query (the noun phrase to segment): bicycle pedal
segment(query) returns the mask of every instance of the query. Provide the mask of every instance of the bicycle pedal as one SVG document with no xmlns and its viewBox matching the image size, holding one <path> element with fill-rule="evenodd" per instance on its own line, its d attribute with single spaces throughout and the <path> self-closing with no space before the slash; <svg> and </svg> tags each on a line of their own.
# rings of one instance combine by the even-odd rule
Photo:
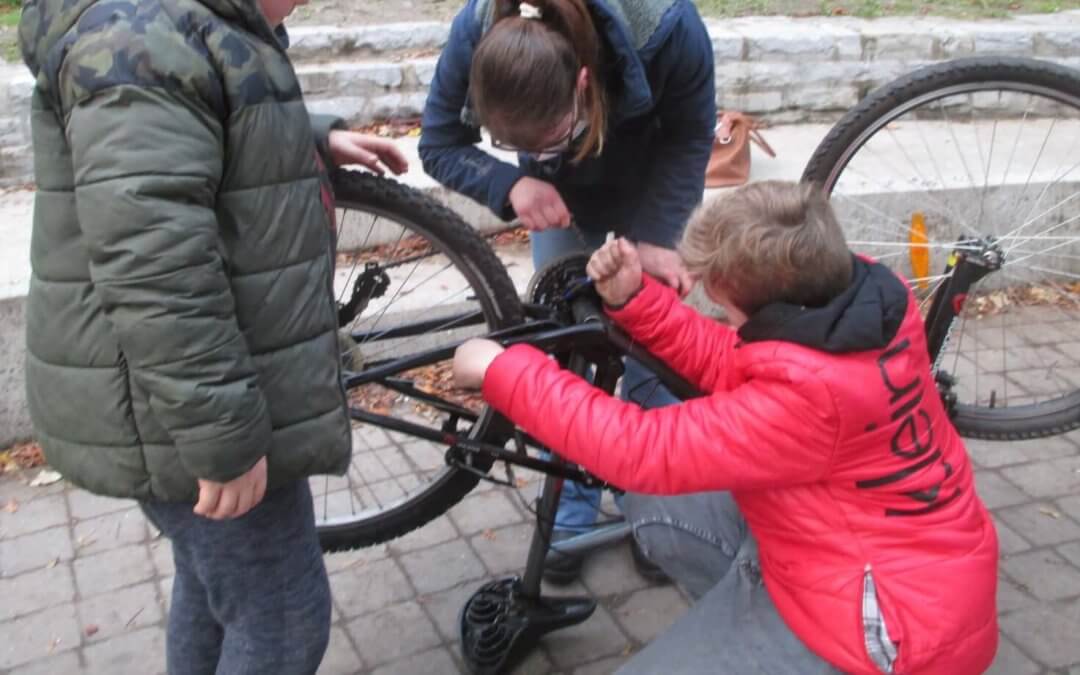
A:
<svg viewBox="0 0 1080 675">
<path fill-rule="evenodd" d="M 471 673 L 478 675 L 495 675 L 506 672 L 532 649 L 543 636 L 552 631 L 578 624 L 588 619 L 595 612 L 596 602 L 590 598 L 531 598 L 521 593 L 521 581 L 519 577 L 507 577 L 484 585 L 473 594 L 463 607 L 460 617 L 463 657 Z"/>
</svg>

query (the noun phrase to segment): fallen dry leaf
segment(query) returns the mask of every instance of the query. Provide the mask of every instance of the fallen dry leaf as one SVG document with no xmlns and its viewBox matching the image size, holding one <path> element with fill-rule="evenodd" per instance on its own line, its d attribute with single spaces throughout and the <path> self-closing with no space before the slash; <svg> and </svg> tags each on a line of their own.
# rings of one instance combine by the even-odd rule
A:
<svg viewBox="0 0 1080 675">
<path fill-rule="evenodd" d="M 491 239 L 492 246 L 497 248 L 505 246 L 525 246 L 530 243 L 529 232 L 523 227 L 512 227 L 497 233 Z"/>
<path fill-rule="evenodd" d="M 62 480 L 62 475 L 58 472 L 46 469 L 41 471 L 29 484 L 32 487 L 42 487 L 54 484 Z"/>
<path fill-rule="evenodd" d="M 90 624 L 85 627 L 84 632 L 87 637 L 90 637 L 98 633 L 100 629 L 96 624 Z"/>
<path fill-rule="evenodd" d="M 12 514 L 18 511 L 19 507 L 19 503 L 15 499 L 11 499 L 4 505 L 3 510 Z"/>
<path fill-rule="evenodd" d="M 0 451 L 0 474 L 13 471 L 43 466 L 46 462 L 40 446 L 32 442 L 19 443 Z"/>
<path fill-rule="evenodd" d="M 490 529 L 486 529 L 482 532 L 482 536 L 489 541 L 493 541 L 497 539 L 496 533 Z"/>
<path fill-rule="evenodd" d="M 1061 514 L 1054 510 L 1046 507 L 1039 508 L 1039 512 L 1045 515 L 1054 519 L 1060 519 Z"/>
<path fill-rule="evenodd" d="M 384 120 L 353 128 L 355 131 L 387 138 L 418 137 L 421 132 L 421 121 L 419 117 L 412 118 Z"/>
</svg>

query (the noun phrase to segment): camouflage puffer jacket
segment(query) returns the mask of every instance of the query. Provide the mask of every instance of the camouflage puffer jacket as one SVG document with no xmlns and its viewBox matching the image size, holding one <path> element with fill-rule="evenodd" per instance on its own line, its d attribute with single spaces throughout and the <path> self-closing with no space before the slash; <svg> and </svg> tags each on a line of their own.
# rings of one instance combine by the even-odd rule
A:
<svg viewBox="0 0 1080 675">
<path fill-rule="evenodd" d="M 250 0 L 28 0 L 18 29 L 23 57 L 36 78 L 32 115 L 37 190 L 31 251 L 33 272 L 27 307 L 27 381 L 30 412 L 48 461 L 70 480 L 98 494 L 180 502 L 197 496 L 197 477 L 226 482 L 267 456 L 271 487 L 315 473 L 343 473 L 349 462 L 351 435 L 340 378 L 332 284 L 331 219 L 320 193 L 325 174 L 315 141 L 329 133 L 329 119 L 315 132 L 282 42 Z"/>
</svg>

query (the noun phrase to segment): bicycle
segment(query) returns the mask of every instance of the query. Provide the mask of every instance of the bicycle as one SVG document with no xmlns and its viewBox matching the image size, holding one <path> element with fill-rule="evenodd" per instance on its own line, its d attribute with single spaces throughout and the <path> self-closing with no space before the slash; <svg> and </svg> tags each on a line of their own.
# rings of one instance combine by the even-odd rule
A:
<svg viewBox="0 0 1080 675">
<path fill-rule="evenodd" d="M 1080 140 L 1080 72 L 1030 59 L 973 57 L 922 68 L 869 94 L 831 129 L 808 162 L 802 179 L 818 183 L 829 193 L 854 250 L 877 258 L 908 279 L 926 315 L 927 333 L 937 384 L 960 432 L 967 437 L 1001 440 L 1045 437 L 1080 427 L 1080 339 L 1073 338 L 1080 305 L 1080 199 L 1076 146 Z M 584 256 L 571 256 L 536 272 L 523 303 L 494 248 L 452 212 L 419 193 L 382 178 L 348 171 L 337 173 L 339 320 L 350 336 L 342 342 L 352 419 L 360 422 L 353 465 L 345 479 L 312 479 L 324 550 L 337 551 L 378 543 L 400 536 L 442 515 L 484 479 L 516 487 L 514 470 L 540 472 L 545 478 L 524 576 L 488 583 L 469 600 L 461 616 L 465 659 L 476 672 L 498 672 L 545 632 L 585 620 L 596 606 L 590 599 L 549 599 L 540 596 L 540 580 L 562 481 L 570 479 L 597 486 L 600 481 L 554 456 L 543 460 L 540 445 L 486 407 L 475 394 L 456 391 L 447 382 L 453 349 L 468 336 L 485 335 L 506 343 L 528 342 L 554 354 L 563 364 L 613 392 L 626 355 L 638 359 L 680 398 L 698 393 L 608 321 L 584 279 Z M 626 535 L 626 528 L 615 526 L 581 545 Z M 506 467 L 505 479 L 491 474 L 496 461 Z M 1050 145 L 1055 130 L 1072 144 Z M 1065 166 L 1043 167 L 1043 162 L 1063 156 Z M 956 153 L 942 163 L 934 148 Z M 331 503 L 343 515 L 329 516 Z"/>
</svg>

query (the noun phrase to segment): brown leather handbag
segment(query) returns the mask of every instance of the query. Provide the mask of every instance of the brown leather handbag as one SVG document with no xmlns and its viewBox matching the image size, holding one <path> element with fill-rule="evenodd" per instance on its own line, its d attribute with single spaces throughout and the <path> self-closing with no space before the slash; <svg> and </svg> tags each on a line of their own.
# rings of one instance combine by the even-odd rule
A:
<svg viewBox="0 0 1080 675">
<path fill-rule="evenodd" d="M 750 142 L 752 141 L 771 157 L 776 157 L 775 153 L 759 132 L 759 122 L 751 116 L 735 111 L 723 111 L 718 116 L 713 145 L 705 176 L 705 187 L 710 188 L 742 185 L 750 178 L 751 156 Z"/>
</svg>

